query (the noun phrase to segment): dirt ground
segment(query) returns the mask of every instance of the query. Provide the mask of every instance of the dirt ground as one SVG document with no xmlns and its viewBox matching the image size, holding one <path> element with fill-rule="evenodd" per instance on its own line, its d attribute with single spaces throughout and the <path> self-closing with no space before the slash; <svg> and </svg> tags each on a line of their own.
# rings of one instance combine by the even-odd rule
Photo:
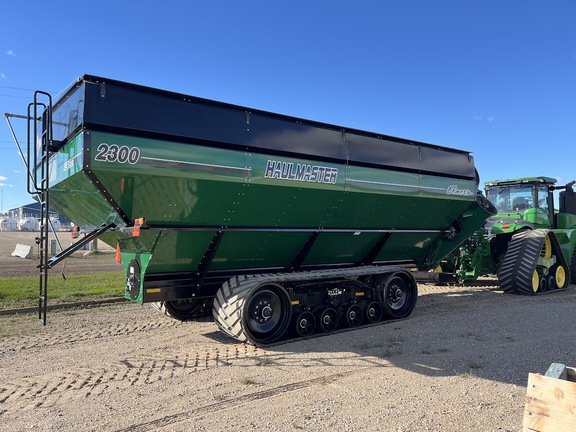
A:
<svg viewBox="0 0 576 432">
<path fill-rule="evenodd" d="M 38 324 L 35 315 L 0 317 L 0 422 L 3 431 L 221 431 L 239 430 L 296 431 L 521 431 L 528 372 L 544 373 L 553 361 L 575 366 L 574 351 L 576 336 L 573 330 L 576 287 L 537 297 L 507 295 L 491 286 L 443 287 L 421 284 L 417 308 L 408 319 L 286 343 L 263 349 L 235 342 L 222 335 L 211 321 L 178 323 L 149 306 L 124 303 L 95 308 L 50 312 L 46 328 Z"/>
</svg>

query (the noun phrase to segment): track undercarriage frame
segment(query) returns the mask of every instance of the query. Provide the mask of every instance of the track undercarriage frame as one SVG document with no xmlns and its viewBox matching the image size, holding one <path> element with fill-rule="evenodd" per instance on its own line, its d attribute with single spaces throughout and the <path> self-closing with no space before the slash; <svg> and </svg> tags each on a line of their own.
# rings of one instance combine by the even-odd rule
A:
<svg viewBox="0 0 576 432">
<path fill-rule="evenodd" d="M 410 270 L 400 267 L 368 266 L 350 269 L 327 270 L 236 276 L 226 281 L 218 291 L 212 303 L 212 314 L 217 325 L 227 335 L 241 341 L 263 346 L 286 340 L 333 332 L 342 329 L 377 323 L 383 320 L 406 318 L 412 313 L 417 301 L 417 284 Z M 192 300 L 158 303 L 159 308 L 171 317 L 183 320 L 190 319 L 208 311 L 212 299 L 199 298 Z"/>
</svg>

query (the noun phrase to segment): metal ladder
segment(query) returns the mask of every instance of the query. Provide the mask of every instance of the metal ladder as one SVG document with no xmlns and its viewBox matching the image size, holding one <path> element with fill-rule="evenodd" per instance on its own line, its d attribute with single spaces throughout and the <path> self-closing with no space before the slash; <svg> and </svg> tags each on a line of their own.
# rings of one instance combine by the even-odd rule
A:
<svg viewBox="0 0 576 432">
<path fill-rule="evenodd" d="M 33 102 L 28 105 L 27 148 L 27 164 L 29 172 L 27 178 L 27 185 L 28 193 L 36 196 L 39 201 L 41 210 L 40 225 L 40 235 L 36 239 L 39 251 L 39 319 L 42 325 L 46 325 L 48 282 L 48 272 L 49 268 L 48 261 L 48 239 L 50 222 L 49 211 L 50 153 L 54 148 L 52 113 L 52 98 L 50 94 L 42 91 L 35 91 Z M 48 103 L 40 102 L 40 98 Z"/>
<path fill-rule="evenodd" d="M 28 170 L 27 177 L 27 189 L 28 193 L 35 196 L 40 204 L 41 215 L 40 220 L 40 233 L 36 240 L 39 252 L 39 303 L 39 320 L 42 325 L 46 325 L 48 297 L 48 272 L 55 265 L 66 258 L 103 233 L 116 227 L 114 223 L 104 224 L 87 234 L 65 250 L 60 246 L 61 252 L 49 258 L 49 234 L 50 230 L 54 231 L 50 219 L 50 156 L 59 150 L 61 142 L 54 140 L 53 131 L 53 114 L 52 99 L 50 94 L 42 91 L 35 91 L 33 102 L 28 105 L 27 122 L 27 150 L 26 155 L 22 155 Z M 39 102 L 40 97 L 47 103 Z"/>
</svg>

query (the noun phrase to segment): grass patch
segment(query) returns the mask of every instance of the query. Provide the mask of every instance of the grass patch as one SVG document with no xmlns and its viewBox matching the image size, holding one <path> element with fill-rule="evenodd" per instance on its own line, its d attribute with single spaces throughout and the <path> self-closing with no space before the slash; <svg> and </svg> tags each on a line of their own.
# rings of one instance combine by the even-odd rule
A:
<svg viewBox="0 0 576 432">
<path fill-rule="evenodd" d="M 62 303 L 73 302 L 92 297 L 106 298 L 123 296 L 124 288 L 124 272 L 100 272 L 91 274 L 68 274 L 65 281 L 60 275 L 50 275 L 48 283 L 48 298 L 51 303 Z M 5 277 L 0 279 L 0 309 L 7 309 L 37 306 L 39 291 L 39 278 L 35 276 L 27 276 L 25 277 Z"/>
</svg>

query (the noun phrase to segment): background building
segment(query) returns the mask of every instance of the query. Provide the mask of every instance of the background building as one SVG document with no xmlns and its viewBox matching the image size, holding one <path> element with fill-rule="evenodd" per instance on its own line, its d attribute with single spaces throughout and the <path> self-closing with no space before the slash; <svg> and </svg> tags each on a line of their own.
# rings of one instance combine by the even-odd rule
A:
<svg viewBox="0 0 576 432">
<path fill-rule="evenodd" d="M 41 216 L 40 202 L 34 202 L 19 207 L 13 208 L 8 210 L 8 216 L 16 220 L 28 218 L 35 218 L 39 219 Z M 50 211 L 50 217 L 58 219 L 60 221 L 62 228 L 70 229 L 71 223 L 68 219 L 61 215 L 55 212 Z"/>
</svg>

